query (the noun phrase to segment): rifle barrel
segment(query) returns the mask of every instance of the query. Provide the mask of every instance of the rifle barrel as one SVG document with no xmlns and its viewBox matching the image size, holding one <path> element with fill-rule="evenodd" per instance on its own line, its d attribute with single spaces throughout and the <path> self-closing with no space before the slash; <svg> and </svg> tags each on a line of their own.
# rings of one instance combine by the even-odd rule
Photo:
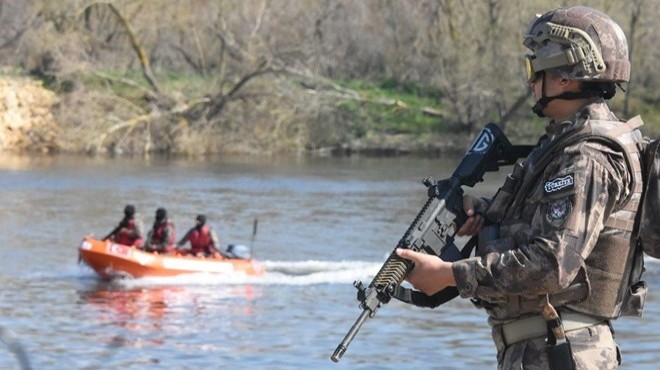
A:
<svg viewBox="0 0 660 370">
<path fill-rule="evenodd" d="M 342 341 L 337 347 L 332 356 L 331 355 L 331 360 L 336 363 L 339 361 L 347 349 L 349 345 L 363 324 L 370 315 L 371 311 L 368 309 L 364 309 L 363 311 Z"/>
</svg>

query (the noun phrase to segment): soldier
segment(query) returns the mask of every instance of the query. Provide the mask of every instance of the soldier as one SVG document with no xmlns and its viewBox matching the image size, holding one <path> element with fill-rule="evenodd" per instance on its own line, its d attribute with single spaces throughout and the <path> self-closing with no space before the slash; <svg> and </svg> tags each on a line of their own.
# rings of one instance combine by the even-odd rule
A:
<svg viewBox="0 0 660 370">
<path fill-rule="evenodd" d="M 443 261 L 437 257 L 402 249 L 396 250 L 399 256 L 413 261 L 416 265 L 407 278 L 416 289 L 430 295 L 448 286 L 456 286 L 462 298 L 471 298 L 488 313 L 500 369 L 521 368 L 545 369 L 549 368 L 610 369 L 620 365 L 620 354 L 613 337 L 611 321 L 624 314 L 641 314 L 647 285 L 639 280 L 644 258 L 631 235 L 641 193 L 640 158 L 637 144 L 641 141 L 638 118 L 625 122 L 618 120 L 605 102 L 614 96 L 616 85 L 629 80 L 630 70 L 626 38 L 620 27 L 602 12 L 582 6 L 552 10 L 533 19 L 524 36 L 524 45 L 534 53 L 526 58 L 529 88 L 533 90 L 536 102 L 532 110 L 538 115 L 551 119 L 539 144 L 523 163 L 517 164 L 508 179 L 492 200 L 465 195 L 463 204 L 468 220 L 458 231 L 459 235 L 480 235 L 476 256 L 453 263 Z M 594 133 L 617 139 L 621 145 L 587 138 Z M 499 236 L 486 240 L 481 236 L 494 229 Z"/>
<path fill-rule="evenodd" d="M 208 257 L 221 254 L 218 248 L 219 246 L 219 239 L 216 232 L 206 223 L 206 216 L 200 213 L 196 218 L 196 222 L 195 226 L 191 228 L 177 244 L 177 249 L 178 249 L 190 241 L 190 248 L 187 252 L 195 256 L 204 256 Z"/>
<path fill-rule="evenodd" d="M 175 226 L 168 218 L 166 209 L 162 208 L 158 208 L 155 214 L 155 218 L 153 226 L 148 235 L 144 248 L 147 251 L 152 252 L 169 253 L 175 250 L 176 237 Z"/>
<path fill-rule="evenodd" d="M 131 246 L 142 247 L 143 243 L 143 222 L 137 213 L 134 205 L 129 204 L 125 206 L 124 213 L 124 217 L 120 222 L 117 227 L 106 236 L 103 240 L 110 240 L 120 244 Z"/>
</svg>

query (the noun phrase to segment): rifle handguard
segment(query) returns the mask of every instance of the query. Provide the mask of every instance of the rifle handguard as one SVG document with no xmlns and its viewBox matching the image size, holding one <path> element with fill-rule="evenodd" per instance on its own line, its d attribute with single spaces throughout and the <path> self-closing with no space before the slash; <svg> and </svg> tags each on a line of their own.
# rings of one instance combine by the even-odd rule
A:
<svg viewBox="0 0 660 370">
<path fill-rule="evenodd" d="M 457 297 L 459 294 L 457 287 L 448 287 L 430 296 L 418 291 L 398 285 L 392 291 L 391 296 L 396 299 L 405 303 L 412 304 L 419 307 L 430 308 L 435 308 Z M 454 244 L 446 246 L 439 257 L 444 261 L 453 262 L 468 258 L 478 243 L 478 238 L 475 234 L 460 251 Z"/>
</svg>

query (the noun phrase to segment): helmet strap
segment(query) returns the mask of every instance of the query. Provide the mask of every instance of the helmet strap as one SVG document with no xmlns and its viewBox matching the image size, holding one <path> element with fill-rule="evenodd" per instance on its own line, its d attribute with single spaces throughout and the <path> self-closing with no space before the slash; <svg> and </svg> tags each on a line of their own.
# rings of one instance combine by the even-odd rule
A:
<svg viewBox="0 0 660 370">
<path fill-rule="evenodd" d="M 547 106 L 554 98 L 547 96 L 545 92 L 545 81 L 546 75 L 545 71 L 542 71 L 542 81 L 541 79 L 542 87 L 542 95 L 541 99 L 537 100 L 535 104 L 532 108 L 532 111 L 538 116 L 542 118 L 546 115 L 542 112 Z"/>
<path fill-rule="evenodd" d="M 567 91 L 555 96 L 547 96 L 545 92 L 545 72 L 543 73 L 542 88 L 542 95 L 541 97 L 532 108 L 532 111 L 538 116 L 542 118 L 547 116 L 542 112 L 548 105 L 552 101 L 556 99 L 569 100 L 579 99 L 586 98 L 603 97 L 603 93 L 599 91 L 595 90 L 590 90 L 575 92 Z"/>
</svg>

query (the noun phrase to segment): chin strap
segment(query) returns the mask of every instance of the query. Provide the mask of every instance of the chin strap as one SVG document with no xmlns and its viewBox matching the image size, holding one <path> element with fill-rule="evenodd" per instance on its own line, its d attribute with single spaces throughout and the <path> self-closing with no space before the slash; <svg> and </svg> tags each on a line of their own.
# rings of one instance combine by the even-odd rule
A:
<svg viewBox="0 0 660 370">
<path fill-rule="evenodd" d="M 543 111 L 551 101 L 557 99 L 570 100 L 583 98 L 602 97 L 602 93 L 594 90 L 589 91 L 573 92 L 564 92 L 558 95 L 550 97 L 545 95 L 545 92 L 543 92 L 542 98 L 538 100 L 532 108 L 533 112 L 540 117 L 545 117 Z"/>
<path fill-rule="evenodd" d="M 535 104 L 532 108 L 532 111 L 540 117 L 545 117 L 543 111 L 548 105 L 552 101 L 556 99 L 571 100 L 585 98 L 602 97 L 606 99 L 610 99 L 614 94 L 609 94 L 605 91 L 594 90 L 590 90 L 575 92 L 564 92 L 558 95 L 554 96 L 547 96 L 545 92 L 545 72 L 543 73 L 542 88 L 542 97 Z"/>
</svg>

